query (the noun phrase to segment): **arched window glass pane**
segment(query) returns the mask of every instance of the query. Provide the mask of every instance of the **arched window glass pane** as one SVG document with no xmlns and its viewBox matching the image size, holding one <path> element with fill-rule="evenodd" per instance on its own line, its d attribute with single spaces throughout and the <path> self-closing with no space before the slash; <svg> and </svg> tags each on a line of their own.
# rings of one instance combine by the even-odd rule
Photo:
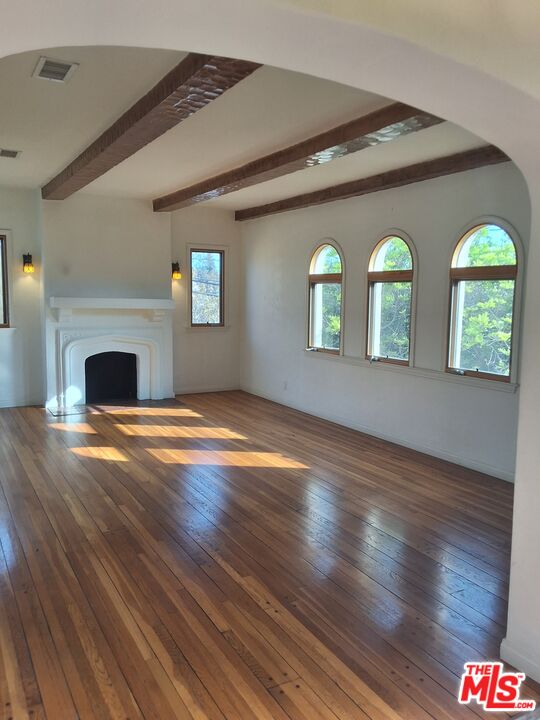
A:
<svg viewBox="0 0 540 720">
<path fill-rule="evenodd" d="M 454 254 L 451 272 L 452 288 L 449 347 L 449 368 L 464 374 L 473 374 L 509 380 L 512 348 L 514 301 L 517 273 L 517 256 L 514 242 L 505 230 L 494 224 L 485 224 L 474 228 L 466 234 L 458 244 Z"/>
<path fill-rule="evenodd" d="M 342 273 L 342 261 L 339 253 L 332 245 L 326 244 L 316 250 L 311 260 L 310 271 L 309 345 L 313 348 L 330 352 L 339 353 L 341 345 Z"/>
<path fill-rule="evenodd" d="M 506 231 L 494 224 L 486 224 L 474 229 L 468 236 L 458 249 L 457 256 L 453 267 L 484 267 L 508 265 L 515 265 L 517 261 L 514 243 Z"/>
<path fill-rule="evenodd" d="M 413 262 L 409 245 L 399 236 L 390 236 L 383 239 L 373 251 L 370 262 L 369 299 L 369 321 L 367 343 L 367 353 L 369 357 L 408 364 L 410 355 L 411 310 L 412 302 Z"/>
<path fill-rule="evenodd" d="M 396 237 L 389 237 L 376 251 L 372 269 L 374 271 L 412 270 L 412 258 L 410 250 L 407 244 L 402 238 Z"/>
<path fill-rule="evenodd" d="M 333 246 L 329 245 L 324 245 L 317 251 L 312 263 L 312 268 L 311 272 L 314 274 L 321 274 L 342 273 L 342 266 L 339 254 Z"/>
</svg>

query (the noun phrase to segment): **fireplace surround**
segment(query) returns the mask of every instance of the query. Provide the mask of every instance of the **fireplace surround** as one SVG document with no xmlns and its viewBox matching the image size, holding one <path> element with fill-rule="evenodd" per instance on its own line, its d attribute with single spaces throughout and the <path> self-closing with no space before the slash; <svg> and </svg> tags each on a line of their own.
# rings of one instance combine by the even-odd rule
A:
<svg viewBox="0 0 540 720">
<path fill-rule="evenodd" d="M 171 312 L 174 307 L 173 300 L 155 299 L 56 298 L 51 296 L 47 311 L 45 339 L 47 363 L 47 407 L 52 409 L 69 408 L 86 403 L 85 363 L 88 358 L 101 353 L 115 352 L 130 353 L 136 356 L 137 380 L 137 396 L 139 400 L 168 398 L 173 396 L 172 367 L 172 323 Z"/>
</svg>

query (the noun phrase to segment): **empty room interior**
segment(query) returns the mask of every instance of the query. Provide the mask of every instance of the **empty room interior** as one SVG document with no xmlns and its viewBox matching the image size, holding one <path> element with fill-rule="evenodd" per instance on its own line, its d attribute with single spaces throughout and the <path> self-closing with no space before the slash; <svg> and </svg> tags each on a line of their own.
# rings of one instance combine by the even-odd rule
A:
<svg viewBox="0 0 540 720">
<path fill-rule="evenodd" d="M 5 38 L 0 54 L 0 720 L 414 720 L 535 719 L 540 697 L 540 384 L 537 361 L 540 350 L 540 145 L 540 14 L 533 4 L 436 7 L 422 0 L 396 3 L 392 15 L 366 2 L 159 0 L 154 4 L 60 2 L 51 0 L 41 15 L 32 1 L 4 7 Z M 467 662 L 517 675 L 515 695 L 482 690 Z"/>
</svg>

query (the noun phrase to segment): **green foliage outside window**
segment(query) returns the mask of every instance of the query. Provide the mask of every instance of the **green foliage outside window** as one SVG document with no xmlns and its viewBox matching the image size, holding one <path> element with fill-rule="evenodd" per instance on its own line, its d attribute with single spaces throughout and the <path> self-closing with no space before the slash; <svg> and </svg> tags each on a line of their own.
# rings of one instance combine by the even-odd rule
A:
<svg viewBox="0 0 540 720">
<path fill-rule="evenodd" d="M 403 360 L 408 360 L 409 356 L 410 323 L 412 288 L 412 282 L 386 282 L 374 282 L 371 291 L 371 326 L 373 334 L 370 350 L 371 354 L 379 357 Z M 405 241 L 398 237 L 391 237 L 386 240 L 378 250 L 374 260 L 373 267 L 374 271 L 395 271 L 412 269 L 412 259 L 410 250 Z"/>
<path fill-rule="evenodd" d="M 458 292 L 460 296 L 457 321 L 459 342 L 456 354 L 457 365 L 462 368 L 503 375 L 509 375 L 511 348 L 514 290 L 515 280 L 469 280 L 459 282 Z M 511 265 L 516 265 L 516 253 L 514 244 L 506 232 L 500 227 L 493 225 L 485 225 L 476 230 L 467 240 L 461 249 L 456 263 L 458 267 L 473 267 Z"/>
<path fill-rule="evenodd" d="M 512 337 L 512 328 L 515 280 L 458 280 L 454 296 L 456 337 L 453 362 L 456 367 L 503 375 L 509 375 Z M 408 360 L 411 314 L 412 282 L 374 282 L 372 289 L 372 324 L 372 329 L 377 335 L 371 339 L 371 352 L 382 357 Z M 517 264 L 515 246 L 506 231 L 495 225 L 484 225 L 472 232 L 459 249 L 454 267 L 488 267 Z M 318 347 L 339 349 L 341 332 L 341 310 L 342 292 L 340 283 L 325 282 L 315 285 L 312 296 L 312 343 Z M 372 266 L 373 271 L 412 270 L 412 258 L 408 246 L 401 238 L 391 237 L 381 246 Z M 319 274 L 342 273 L 341 257 L 332 246 L 326 245 L 319 252 L 314 261 L 311 272 Z"/>
<path fill-rule="evenodd" d="M 405 241 L 398 237 L 390 237 L 384 244 L 377 253 L 373 269 L 377 271 L 412 270 L 412 259 L 410 250 Z"/>
<path fill-rule="evenodd" d="M 339 350 L 340 346 L 341 324 L 341 301 L 342 297 L 341 282 L 316 283 L 312 291 L 312 331 L 311 342 L 314 346 L 328 349 Z M 332 245 L 324 245 L 316 254 L 311 271 L 314 274 L 342 274 L 342 265 L 340 255 Z"/>
<path fill-rule="evenodd" d="M 341 322 L 341 285 L 336 283 L 320 283 L 315 286 L 313 294 L 314 312 L 319 314 L 319 319 L 314 319 L 315 331 L 312 340 L 313 344 L 317 347 L 339 350 L 340 346 Z"/>
<path fill-rule="evenodd" d="M 409 356 L 410 321 L 412 283 L 408 282 L 384 283 L 376 283 L 372 292 L 376 293 L 380 292 L 380 322 L 379 341 L 376 354 L 381 357 L 404 360 L 408 360 Z"/>
</svg>

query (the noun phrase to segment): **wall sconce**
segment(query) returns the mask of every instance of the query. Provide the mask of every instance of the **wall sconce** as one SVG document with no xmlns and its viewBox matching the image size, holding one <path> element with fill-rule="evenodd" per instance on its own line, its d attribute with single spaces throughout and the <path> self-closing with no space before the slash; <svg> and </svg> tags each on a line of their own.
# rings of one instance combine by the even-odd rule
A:
<svg viewBox="0 0 540 720">
<path fill-rule="evenodd" d="M 23 272 L 27 274 L 31 274 L 35 272 L 34 264 L 33 263 L 32 256 L 29 252 L 28 254 L 23 254 Z"/>
<path fill-rule="evenodd" d="M 182 276 L 180 269 L 180 263 L 178 262 L 173 262 L 172 265 L 172 280 L 180 280 Z"/>
</svg>

